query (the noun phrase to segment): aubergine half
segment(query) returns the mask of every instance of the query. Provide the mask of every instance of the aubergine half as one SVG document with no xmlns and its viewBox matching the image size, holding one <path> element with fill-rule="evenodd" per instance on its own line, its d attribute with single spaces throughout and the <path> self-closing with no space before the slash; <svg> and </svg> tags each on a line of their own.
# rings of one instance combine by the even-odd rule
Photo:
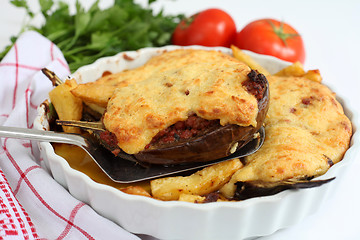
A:
<svg viewBox="0 0 360 240">
<path fill-rule="evenodd" d="M 250 70 L 245 75 L 246 79 L 241 82 L 241 87 L 256 99 L 257 105 L 256 125 L 240 126 L 237 124 L 220 124 L 220 120 L 208 120 L 203 118 L 195 113 L 190 114 L 186 120 L 179 121 L 162 130 L 156 134 L 148 144 L 140 151 L 131 155 L 141 163 L 159 164 L 168 165 L 210 161 L 228 156 L 245 145 L 254 138 L 254 136 L 263 124 L 268 110 L 269 102 L 269 85 L 265 76 L 254 70 Z M 119 148 L 119 141 L 131 141 L 130 137 L 126 138 L 113 133 L 124 131 L 126 130 L 106 126 L 106 112 L 103 119 L 105 126 L 107 130 L 100 135 L 102 142 L 116 155 L 120 155 L 124 153 L 122 148 Z M 185 90 L 183 94 L 190 95 L 192 90 Z M 140 101 L 139 107 L 146 107 L 146 102 L 141 105 Z M 169 83 L 167 87 L 172 87 L 174 83 Z M 110 109 L 112 103 L 110 99 Z"/>
</svg>

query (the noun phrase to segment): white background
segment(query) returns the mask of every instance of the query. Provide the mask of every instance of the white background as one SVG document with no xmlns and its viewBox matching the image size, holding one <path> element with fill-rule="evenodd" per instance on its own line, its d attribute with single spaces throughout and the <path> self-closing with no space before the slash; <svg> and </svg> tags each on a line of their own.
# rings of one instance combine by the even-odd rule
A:
<svg viewBox="0 0 360 240">
<path fill-rule="evenodd" d="M 300 1 L 292 1 L 278 0 L 274 1 L 258 0 L 253 1 L 231 0 L 158 0 L 152 7 L 157 11 L 162 8 L 168 13 L 183 13 L 190 15 L 199 11 L 212 7 L 220 8 L 228 12 L 234 19 L 239 30 L 252 20 L 263 18 L 273 18 L 287 22 L 295 28 L 302 35 L 305 45 L 307 55 L 305 65 L 305 69 L 319 69 L 324 79 L 323 82 L 340 96 L 346 97 L 349 108 L 358 113 L 360 109 L 360 59 L 360 1 L 353 0 L 325 1 L 304 0 Z M 302 239 L 360 239 L 360 157 L 357 153 L 357 160 L 344 178 L 340 187 L 331 199 L 327 199 L 323 206 L 312 215 L 306 218 L 299 224 L 277 232 L 273 235 L 261 238 L 266 240 L 275 239 Z M 17 34 L 26 20 L 24 11 L 14 7 L 5 0 L 0 1 L 0 51 L 9 43 L 10 36 Z M 29 0 L 29 4 L 35 12 L 38 8 L 37 0 Z M 100 6 L 108 6 L 112 1 L 102 0 Z M 36 17 L 33 21 L 39 25 L 43 19 Z M 87 6 L 94 1 L 81 1 Z M 147 1 L 137 1 L 145 5 Z"/>
</svg>

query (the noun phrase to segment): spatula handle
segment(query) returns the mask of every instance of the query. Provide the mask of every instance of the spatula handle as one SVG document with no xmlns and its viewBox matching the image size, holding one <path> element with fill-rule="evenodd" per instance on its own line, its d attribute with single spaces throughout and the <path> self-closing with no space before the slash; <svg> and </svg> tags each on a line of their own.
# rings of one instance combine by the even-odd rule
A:
<svg viewBox="0 0 360 240">
<path fill-rule="evenodd" d="M 22 128 L 16 127 L 0 126 L 0 137 L 12 138 L 32 140 L 39 141 L 53 142 L 62 143 L 74 144 L 80 146 L 81 146 L 85 145 L 85 141 L 84 138 L 78 135 L 62 133 L 59 133 L 51 131 L 45 131 L 34 129 Z"/>
</svg>

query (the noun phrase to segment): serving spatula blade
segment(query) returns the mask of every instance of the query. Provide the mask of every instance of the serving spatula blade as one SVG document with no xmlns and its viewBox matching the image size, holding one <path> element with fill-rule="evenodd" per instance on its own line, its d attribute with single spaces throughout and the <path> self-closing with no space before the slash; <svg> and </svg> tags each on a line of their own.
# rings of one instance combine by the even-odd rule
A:
<svg viewBox="0 0 360 240">
<path fill-rule="evenodd" d="M 115 182 L 122 183 L 130 183 L 157 178 L 191 171 L 215 164 L 224 161 L 247 156 L 257 151 L 263 144 L 265 137 L 265 131 L 263 127 L 261 127 L 257 136 L 243 147 L 227 157 L 208 162 L 202 162 L 189 164 L 167 165 L 169 166 L 151 164 L 153 165 L 144 165 L 139 163 L 130 155 L 123 154 L 117 157 L 108 150 L 103 147 L 94 137 L 48 131 L 22 128 L 0 126 L 0 137 L 14 138 L 41 141 L 74 144 L 84 149 L 107 176 Z"/>
</svg>

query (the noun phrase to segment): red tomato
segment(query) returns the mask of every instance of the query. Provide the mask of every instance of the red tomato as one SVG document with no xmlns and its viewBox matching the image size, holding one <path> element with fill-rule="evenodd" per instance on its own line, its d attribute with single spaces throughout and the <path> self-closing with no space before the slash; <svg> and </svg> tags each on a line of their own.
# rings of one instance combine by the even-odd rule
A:
<svg viewBox="0 0 360 240">
<path fill-rule="evenodd" d="M 188 45 L 219 46 L 229 47 L 233 41 L 236 34 L 236 26 L 234 21 L 230 15 L 223 11 L 219 9 L 209 9 L 198 13 L 192 16 L 181 21 L 175 29 L 173 34 L 172 39 L 173 44 L 185 46 Z"/>
<path fill-rule="evenodd" d="M 241 49 L 249 50 L 260 54 L 271 55 L 284 60 L 291 62 L 299 61 L 304 64 L 305 58 L 305 51 L 303 41 L 301 37 L 296 30 L 286 23 L 271 19 L 260 19 L 250 23 L 241 30 L 236 36 L 234 44 Z"/>
</svg>

